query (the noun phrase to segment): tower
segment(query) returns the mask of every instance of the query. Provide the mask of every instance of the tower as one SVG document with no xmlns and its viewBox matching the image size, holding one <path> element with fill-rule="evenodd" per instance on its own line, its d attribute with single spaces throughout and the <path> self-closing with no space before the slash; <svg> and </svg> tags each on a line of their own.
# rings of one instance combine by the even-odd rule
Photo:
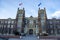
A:
<svg viewBox="0 0 60 40">
<path fill-rule="evenodd" d="M 45 9 L 40 9 L 39 7 L 38 14 L 38 23 L 39 29 L 39 33 L 46 33 L 46 22 L 47 18 L 46 13 L 46 9 L 44 8 Z"/>
<path fill-rule="evenodd" d="M 24 32 L 25 23 L 24 25 L 25 18 L 25 12 L 24 8 L 22 9 L 20 9 L 18 8 L 16 19 L 16 23 L 17 31 L 21 34 L 25 33 Z"/>
</svg>

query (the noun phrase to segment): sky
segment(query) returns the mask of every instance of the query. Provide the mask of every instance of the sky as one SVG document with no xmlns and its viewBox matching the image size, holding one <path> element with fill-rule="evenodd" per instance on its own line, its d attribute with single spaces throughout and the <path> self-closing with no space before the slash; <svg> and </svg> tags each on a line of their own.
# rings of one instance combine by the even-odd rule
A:
<svg viewBox="0 0 60 40">
<path fill-rule="evenodd" d="M 28 17 L 33 16 L 34 17 L 38 17 L 38 8 L 40 7 L 40 9 L 44 9 L 44 6 L 46 8 L 46 12 L 47 16 L 48 19 L 55 18 L 59 18 L 60 20 L 60 0 L 0 0 L 0 19 L 5 19 L 10 18 L 14 19 L 13 18 L 15 19 L 16 17 L 18 6 L 20 9 L 25 8 L 25 16 Z M 19 4 L 21 3 L 23 3 L 20 7 Z M 38 5 L 40 2 L 41 4 L 39 7 Z"/>
</svg>

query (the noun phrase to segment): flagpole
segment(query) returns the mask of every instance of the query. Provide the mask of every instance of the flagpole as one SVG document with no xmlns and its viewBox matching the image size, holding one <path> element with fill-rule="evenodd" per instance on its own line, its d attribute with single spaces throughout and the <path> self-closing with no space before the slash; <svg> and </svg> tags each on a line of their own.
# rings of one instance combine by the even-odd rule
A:
<svg viewBox="0 0 60 40">
<path fill-rule="evenodd" d="M 38 6 L 40 10 L 41 3 L 41 1 L 38 5 Z"/>
<path fill-rule="evenodd" d="M 23 3 L 21 3 L 23 2 L 19 3 L 19 8 L 22 9 L 22 7 Z"/>
</svg>

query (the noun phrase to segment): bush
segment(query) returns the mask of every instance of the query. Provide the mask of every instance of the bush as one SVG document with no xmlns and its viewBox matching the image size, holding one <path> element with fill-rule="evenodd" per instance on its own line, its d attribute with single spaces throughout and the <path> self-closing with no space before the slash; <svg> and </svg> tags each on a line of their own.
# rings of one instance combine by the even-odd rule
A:
<svg viewBox="0 0 60 40">
<path fill-rule="evenodd" d="M 48 36 L 48 34 L 43 34 L 43 36 Z"/>
<path fill-rule="evenodd" d="M 18 31 L 14 31 L 15 36 L 16 35 L 20 35 Z"/>
</svg>

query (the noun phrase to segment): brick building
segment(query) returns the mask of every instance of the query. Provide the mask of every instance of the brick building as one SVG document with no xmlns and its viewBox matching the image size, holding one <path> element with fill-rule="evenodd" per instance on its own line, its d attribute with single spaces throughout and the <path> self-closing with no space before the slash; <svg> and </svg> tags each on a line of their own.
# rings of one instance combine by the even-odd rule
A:
<svg viewBox="0 0 60 40">
<path fill-rule="evenodd" d="M 8 35 L 13 34 L 15 34 L 12 32 L 16 30 L 21 34 L 27 34 L 27 35 L 31 34 L 36 35 L 42 33 L 48 33 L 50 35 L 59 35 L 60 33 L 60 19 L 54 19 L 56 18 L 50 19 L 48 19 L 46 13 L 46 9 L 44 8 L 45 9 L 40 9 L 39 7 L 38 12 L 38 17 L 32 17 L 34 16 L 26 17 L 25 16 L 25 9 L 23 8 L 24 9 L 20 9 L 18 8 L 17 12 L 16 19 L 10 19 L 12 18 L 4 19 L 0 19 L 0 34 L 6 34 L 4 35 L 10 34 Z"/>
</svg>

